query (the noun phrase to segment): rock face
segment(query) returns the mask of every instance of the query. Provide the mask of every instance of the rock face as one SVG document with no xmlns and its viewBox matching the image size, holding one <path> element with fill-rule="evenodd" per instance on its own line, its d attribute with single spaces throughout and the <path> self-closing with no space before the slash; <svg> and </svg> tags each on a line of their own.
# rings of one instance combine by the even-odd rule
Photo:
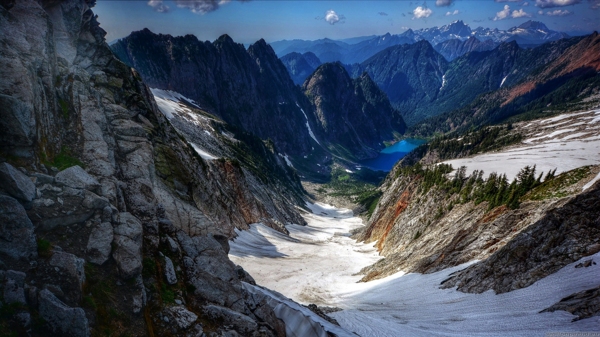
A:
<svg viewBox="0 0 600 337">
<path fill-rule="evenodd" d="M 41 317 L 45 319 L 52 328 L 54 332 L 59 333 L 65 336 L 76 337 L 86 337 L 90 336 L 88 325 L 88 321 L 82 308 L 72 308 L 67 306 L 58 299 L 48 290 L 42 290 L 39 295 L 39 313 Z"/>
<path fill-rule="evenodd" d="M 306 100 L 290 79 L 285 68 L 273 51 L 263 40 L 258 41 L 246 50 L 243 45 L 235 43 L 229 36 L 225 35 L 213 42 L 201 42 L 193 35 L 178 37 L 153 33 L 146 29 L 134 33 L 116 43 L 111 47 L 122 61 L 137 69 L 148 85 L 155 88 L 174 90 L 198 102 L 201 107 L 220 117 L 226 122 L 249 131 L 263 139 L 271 139 L 282 152 L 296 156 L 309 154 L 314 145 L 306 128 L 298 128 L 298 125 L 303 125 L 307 122 L 297 105 L 309 112 Z M 308 115 L 310 125 L 314 124 L 314 119 Z"/>
<path fill-rule="evenodd" d="M 457 286 L 460 291 L 479 293 L 492 289 L 497 293 L 502 293 L 529 286 L 538 280 L 583 257 L 597 253 L 600 249 L 600 184 L 596 183 L 595 188 L 577 196 L 561 207 L 549 212 L 542 218 L 530 226 L 485 260 L 459 272 L 443 283 L 443 287 L 452 287 Z"/>
<path fill-rule="evenodd" d="M 288 71 L 293 82 L 298 85 L 302 85 L 308 76 L 311 75 L 318 66 L 321 65 L 321 62 L 315 54 L 309 52 L 302 54 L 295 52 L 293 52 L 280 57 L 280 59 Z"/>
<path fill-rule="evenodd" d="M 472 36 L 467 39 L 463 41 L 458 39 L 451 39 L 440 43 L 435 45 L 433 48 L 446 58 L 446 60 L 451 61 L 463 55 L 473 51 L 485 51 L 494 49 L 497 45 L 496 43 L 491 40 L 487 40 L 483 42 Z"/>
<path fill-rule="evenodd" d="M 393 139 L 397 135 L 404 132 L 405 125 L 400 113 L 391 106 L 386 96 L 377 86 L 366 73 L 353 81 L 340 63 L 328 63 L 321 66 L 307 79 L 302 88 L 306 95 L 314 106 L 318 120 L 319 127 L 324 130 L 325 138 L 330 145 L 331 152 L 341 156 L 348 156 L 358 159 L 374 158 L 384 146 L 383 141 Z"/>
<path fill-rule="evenodd" d="M 36 238 L 33 225 L 28 217 L 26 212 L 22 205 L 16 200 L 8 196 L 0 195 L 0 252 L 16 259 L 25 259 L 37 257 L 37 251 Z"/>
<path fill-rule="evenodd" d="M 0 271 L 6 280 L 2 289 L 4 298 L 24 304 L 0 328 L 26 335 L 23 325 L 29 325 L 32 335 L 86 336 L 112 331 L 120 335 L 143 335 L 150 331 L 157 335 L 214 335 L 283 336 L 272 319 L 274 310 L 267 305 L 260 315 L 254 315 L 240 281 L 249 277 L 231 262 L 227 256 L 227 239 L 235 235 L 235 228 L 246 228 L 249 223 L 261 221 L 283 231 L 284 222 L 302 223 L 296 207 L 303 196 L 298 179 L 273 150 L 269 156 L 249 156 L 245 163 L 230 153 L 245 153 L 246 142 L 258 142 L 253 151 L 271 151 L 269 143 L 236 131 L 235 136 L 223 129 L 230 138 L 222 157 L 211 162 L 197 153 L 187 137 L 211 129 L 181 132 L 159 110 L 152 94 L 137 72 L 116 59 L 104 40 L 105 34 L 89 6 L 94 2 L 79 0 L 49 1 L 22 0 L 11 6 L 0 5 L 0 31 L 7 32 L 0 47 L 0 58 L 7 67 L 0 67 L 0 104 L 2 111 L 0 122 L 0 162 L 2 166 L 2 192 L 15 196 L 0 195 L 0 269 L 10 266 L 13 271 Z M 267 57 L 270 50 L 261 42 L 244 57 L 256 67 L 256 59 Z M 233 327 L 225 323 L 232 311 L 246 317 L 255 324 Z M 262 63 L 254 72 L 286 73 L 283 67 Z M 231 52 L 241 47 L 223 39 L 218 47 Z M 208 320 L 207 306 L 219 306 L 225 310 L 209 313 L 215 324 L 203 325 Z M 32 315 L 37 312 L 46 324 L 32 324 Z M 279 178 L 262 179 L 279 167 Z M 169 269 L 169 279 L 165 278 L 164 269 Z M 169 260 L 159 258 L 162 251 Z M 295 101 L 288 104 L 296 109 Z"/>
</svg>

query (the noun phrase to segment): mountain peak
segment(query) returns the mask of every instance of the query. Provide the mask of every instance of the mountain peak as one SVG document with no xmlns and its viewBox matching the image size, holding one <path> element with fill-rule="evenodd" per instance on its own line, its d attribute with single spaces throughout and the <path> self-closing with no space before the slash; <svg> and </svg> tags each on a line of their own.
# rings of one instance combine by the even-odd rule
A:
<svg viewBox="0 0 600 337">
<path fill-rule="evenodd" d="M 527 29 L 540 30 L 545 31 L 549 31 L 548 27 L 543 23 L 538 21 L 536 21 L 528 20 L 528 21 L 518 26 L 518 28 Z"/>
<path fill-rule="evenodd" d="M 231 44 L 235 43 L 231 37 L 227 34 L 223 34 L 218 38 L 214 41 L 217 42 Z"/>
</svg>

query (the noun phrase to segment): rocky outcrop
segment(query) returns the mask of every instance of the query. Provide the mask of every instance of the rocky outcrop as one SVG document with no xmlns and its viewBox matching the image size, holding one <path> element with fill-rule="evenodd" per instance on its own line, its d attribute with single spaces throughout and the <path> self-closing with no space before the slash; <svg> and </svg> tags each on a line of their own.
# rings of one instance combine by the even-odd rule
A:
<svg viewBox="0 0 600 337">
<path fill-rule="evenodd" d="M 595 288 L 590 289 L 577 293 L 573 294 L 562 299 L 557 303 L 548 308 L 540 312 L 553 312 L 559 310 L 566 311 L 578 316 L 572 320 L 574 321 L 600 315 L 600 286 Z"/>
<path fill-rule="evenodd" d="M 597 253 L 600 249 L 600 184 L 596 183 L 594 188 L 577 196 L 562 206 L 549 212 L 516 236 L 504 246 L 486 259 L 459 272 L 443 283 L 443 287 L 458 287 L 460 291 L 478 293 L 492 289 L 497 293 L 502 293 L 526 287 L 540 279 L 557 271 L 561 268 L 584 257 Z"/>
<path fill-rule="evenodd" d="M 137 72 L 116 59 L 104 41 L 104 34 L 89 6 L 94 2 L 79 0 L 51 1 L 23 0 L 0 8 L 0 31 L 12 32 L 3 38 L 0 55 L 3 64 L 12 65 L 0 69 L 0 104 L 2 111 L 0 139 L 2 174 L 0 202 L 0 270 L 10 266 L 13 271 L 1 271 L 3 300 L 22 304 L 15 313 L 0 319 L 0 334 L 30 330 L 35 335 L 87 336 L 107 331 L 117 334 L 143 335 L 150 331 L 155 335 L 280 335 L 273 324 L 263 323 L 275 314 L 265 305 L 264 316 L 253 315 L 240 282 L 248 275 L 227 259 L 227 239 L 252 222 L 262 221 L 282 230 L 283 224 L 302 218 L 294 208 L 302 193 L 289 188 L 298 182 L 291 172 L 281 168 L 283 161 L 248 165 L 226 156 L 209 164 L 194 149 L 189 140 L 158 109 L 152 94 Z M 236 328 L 223 323 L 232 311 L 245 316 L 255 324 Z M 263 180 L 253 168 L 280 167 L 281 179 Z M 225 307 L 223 312 L 209 314 L 215 319 L 210 325 L 205 306 Z M 240 132 L 237 140 L 230 140 L 230 153 L 239 144 L 256 138 L 243 138 Z M 274 187 L 285 192 L 285 197 L 275 197 L 268 192 Z M 38 312 L 43 324 L 31 324 Z M 262 143 L 254 148 L 263 150 L 269 146 Z M 271 71 L 264 63 L 262 72 Z M 251 159 L 260 163 L 260 156 Z"/>
<path fill-rule="evenodd" d="M 53 331 L 62 335 L 72 337 L 88 337 L 90 334 L 88 323 L 84 310 L 80 308 L 73 308 L 69 307 L 63 303 L 48 290 L 42 290 L 39 294 L 39 315 L 51 326 Z"/>
<path fill-rule="evenodd" d="M 471 185 L 477 178 L 460 179 L 464 183 L 460 190 L 449 180 L 445 183 L 433 183 L 432 171 L 412 172 L 420 166 L 402 166 L 409 163 L 403 161 L 395 167 L 381 187 L 383 193 L 375 210 L 363 231 L 357 234 L 358 239 L 365 242 L 377 242 L 376 247 L 384 258 L 360 272 L 365 275 L 361 281 L 368 281 L 392 275 L 400 270 L 407 272 L 430 273 L 475 260 L 483 261 L 470 267 L 445 283 L 445 287 L 459 286 L 459 290 L 480 292 L 491 289 L 501 292 L 522 288 L 580 258 L 594 253 L 596 241 L 595 197 L 588 192 L 580 195 L 584 182 L 592 179 L 597 173 L 598 168 L 579 170 L 579 177 L 575 180 L 573 172 L 559 176 L 556 181 L 549 180 L 521 198 L 518 206 L 498 205 L 494 207 L 480 197 L 467 201 L 468 197 L 476 189 Z M 579 220 L 579 214 L 585 218 L 587 213 L 589 220 Z"/>
</svg>

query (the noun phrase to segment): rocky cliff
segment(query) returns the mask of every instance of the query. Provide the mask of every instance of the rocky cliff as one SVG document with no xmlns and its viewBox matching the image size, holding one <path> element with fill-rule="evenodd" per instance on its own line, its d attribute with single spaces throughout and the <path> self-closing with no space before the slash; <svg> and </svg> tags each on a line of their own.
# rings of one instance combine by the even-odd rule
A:
<svg viewBox="0 0 600 337">
<path fill-rule="evenodd" d="M 300 109 L 309 111 L 307 102 L 300 91 L 291 80 L 286 69 L 269 46 L 262 40 L 255 43 L 246 50 L 243 45 L 236 43 L 226 34 L 212 43 L 199 41 L 192 35 L 173 37 L 169 35 L 155 34 L 145 29 L 120 40 L 111 47 L 122 61 L 138 70 L 150 87 L 176 91 L 196 101 L 204 109 L 218 116 L 228 123 L 248 131 L 263 139 L 271 139 L 282 152 L 295 157 L 309 154 L 315 145 L 306 128 L 298 128 L 307 122 L 313 126 L 315 121 L 310 113 L 304 116 Z"/>
<path fill-rule="evenodd" d="M 237 228 L 245 228 L 249 223 L 263 222 L 281 231 L 285 222 L 303 222 L 294 206 L 300 199 L 298 180 L 286 167 L 274 146 L 230 128 L 217 119 L 194 129 L 178 117 L 166 118 L 140 75 L 115 57 L 104 40 L 104 33 L 90 8 L 95 1 L 74 0 L 56 1 L 25 0 L 0 4 L 0 30 L 2 34 L 0 81 L 1 121 L 0 152 L 0 330 L 1 334 L 47 336 L 133 335 L 138 336 L 284 336 L 285 325 L 262 294 L 245 291 L 253 280 L 227 258 L 228 240 Z M 221 147 L 220 158 L 206 159 L 199 154 L 197 133 L 210 132 L 210 126 L 228 135 L 230 144 L 222 140 L 212 145 Z M 203 111 L 191 111 L 187 118 L 201 118 Z M 252 156 L 261 150 L 265 156 Z"/>
<path fill-rule="evenodd" d="M 382 196 L 364 231 L 356 236 L 366 242 L 377 242 L 376 246 L 384 258 L 373 265 L 363 269 L 363 282 L 381 278 L 401 271 L 408 272 L 430 273 L 472 261 L 479 261 L 453 275 L 441 285 L 446 288 L 458 287 L 460 291 L 480 293 L 489 290 L 502 293 L 530 286 L 539 280 L 580 259 L 600 252 L 598 194 L 600 190 L 598 165 L 585 166 L 570 162 L 570 170 L 553 160 L 562 173 L 536 171 L 533 166 L 523 168 L 514 178 L 506 179 L 506 168 L 516 165 L 514 160 L 527 156 L 522 150 L 537 142 L 533 153 L 559 151 L 549 147 L 557 141 L 545 140 L 560 132 L 555 128 L 565 128 L 567 132 L 579 124 L 573 119 L 595 111 L 563 114 L 558 117 L 483 130 L 483 134 L 490 135 L 491 143 L 467 133 L 434 141 L 399 162 L 381 186 Z M 469 174 L 465 167 L 453 169 L 442 161 L 448 156 L 459 157 L 469 156 L 478 151 L 489 155 L 514 154 L 503 158 L 511 165 L 495 161 L 490 165 L 498 174 L 477 170 Z M 555 310 L 577 311 L 584 317 L 598 314 L 593 289 L 587 294 L 575 294 L 564 303 L 557 303 Z M 547 137 L 527 139 L 521 143 L 521 137 L 535 137 L 542 129 L 545 125 L 543 132 Z M 469 163 L 482 162 L 482 156 L 463 160 Z M 597 130 L 595 122 L 585 126 L 588 130 Z M 566 146 L 569 138 L 560 139 L 561 146 Z M 585 150 L 577 146 L 578 155 L 585 155 Z M 594 267 L 591 261 L 579 267 Z M 531 157 L 532 164 L 543 160 Z"/>
<path fill-rule="evenodd" d="M 317 117 L 319 128 L 323 130 L 324 138 L 329 145 L 329 150 L 333 153 L 346 158 L 362 159 L 375 157 L 384 146 L 383 142 L 394 138 L 404 132 L 405 125 L 400 113 L 392 107 L 386 96 L 377 86 L 366 73 L 353 81 L 341 64 L 337 63 L 327 63 L 321 66 L 307 78 L 302 88 L 314 107 Z"/>
</svg>

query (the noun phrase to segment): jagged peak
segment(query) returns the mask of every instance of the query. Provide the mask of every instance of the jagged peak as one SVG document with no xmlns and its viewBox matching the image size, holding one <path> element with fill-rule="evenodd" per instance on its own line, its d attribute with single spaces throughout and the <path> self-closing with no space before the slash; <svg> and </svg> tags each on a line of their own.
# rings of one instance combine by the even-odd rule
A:
<svg viewBox="0 0 600 337">
<path fill-rule="evenodd" d="M 231 37 L 227 34 L 222 34 L 224 35 L 218 36 L 220 37 L 215 40 L 215 43 L 219 42 L 220 43 L 234 44 L 235 43 Z"/>
</svg>

